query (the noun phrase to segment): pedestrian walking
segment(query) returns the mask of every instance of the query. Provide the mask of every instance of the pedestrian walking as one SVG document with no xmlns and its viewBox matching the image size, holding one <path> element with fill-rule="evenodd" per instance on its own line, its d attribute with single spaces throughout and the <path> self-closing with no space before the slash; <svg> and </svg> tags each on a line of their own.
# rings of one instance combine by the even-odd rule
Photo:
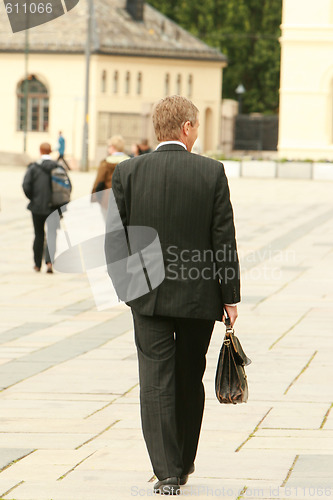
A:
<svg viewBox="0 0 333 500">
<path fill-rule="evenodd" d="M 92 190 L 92 196 L 91 201 L 100 203 L 102 212 L 104 217 L 106 216 L 106 212 L 108 205 L 109 192 L 105 190 L 112 188 L 112 176 L 117 165 L 123 161 L 130 158 L 124 153 L 125 145 L 125 141 L 121 135 L 113 135 L 108 142 L 108 156 L 102 160 L 99 166 L 94 184 Z"/>
<path fill-rule="evenodd" d="M 140 155 L 141 154 L 141 150 L 139 144 L 135 143 L 133 143 L 131 147 L 131 152 L 130 157 L 135 157 Z"/>
<path fill-rule="evenodd" d="M 56 209 L 52 205 L 51 171 L 56 167 L 60 167 L 57 163 L 53 161 L 50 155 L 51 151 L 51 146 L 47 143 L 40 144 L 40 159 L 29 165 L 23 181 L 23 190 L 25 194 L 30 201 L 27 207 L 32 213 L 34 232 L 33 252 L 34 258 L 34 270 L 40 273 L 44 251 L 45 235 L 45 225 L 47 217 Z M 52 221 L 48 221 L 47 226 L 47 237 L 48 243 L 45 247 L 45 261 L 47 268 L 47 273 L 53 273 L 52 265 L 56 243 L 56 234 L 59 227 L 58 218 L 54 218 Z"/>
<path fill-rule="evenodd" d="M 223 165 L 219 162 L 190 152 L 198 135 L 199 119 L 198 110 L 190 100 L 180 96 L 169 96 L 156 104 L 153 113 L 154 128 L 159 144 L 155 151 L 123 162 L 116 167 L 113 175 L 112 188 L 124 226 L 149 226 L 158 232 L 164 259 L 165 279 L 159 286 L 140 297 L 128 302 L 132 310 L 139 367 L 141 418 L 144 437 L 155 475 L 159 478 L 154 487 L 155 492 L 163 494 L 179 494 L 181 485 L 185 484 L 193 471 L 203 415 L 205 395 L 202 380 L 206 364 L 206 355 L 215 321 L 224 320 L 225 310 L 233 325 L 237 317 L 237 304 L 240 300 L 240 280 L 233 214 L 228 184 Z M 112 233 L 113 216 L 110 203 L 106 225 L 107 229 L 105 248 L 107 262 L 111 264 L 116 251 Z M 113 265 L 107 267 L 112 280 Z"/>
<path fill-rule="evenodd" d="M 59 153 L 59 155 L 57 161 L 58 163 L 61 159 L 65 166 L 66 166 L 67 170 L 71 170 L 67 162 L 64 157 L 66 144 L 65 138 L 63 136 L 62 131 L 59 131 L 58 141 L 58 145 L 57 150 Z"/>
<path fill-rule="evenodd" d="M 152 152 L 152 150 L 149 145 L 148 139 L 142 139 L 141 143 L 139 145 L 139 153 L 140 155 L 145 154 Z"/>
</svg>

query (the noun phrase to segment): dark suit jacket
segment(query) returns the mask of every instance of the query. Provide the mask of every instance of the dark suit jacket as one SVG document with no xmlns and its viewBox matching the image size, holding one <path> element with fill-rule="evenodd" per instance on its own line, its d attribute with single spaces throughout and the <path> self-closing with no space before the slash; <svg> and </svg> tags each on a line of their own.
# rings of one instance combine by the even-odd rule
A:
<svg viewBox="0 0 333 500">
<path fill-rule="evenodd" d="M 155 229 L 159 236 L 163 254 L 166 275 L 164 281 L 154 290 L 128 303 L 132 307 L 143 315 L 159 315 L 177 317 L 222 320 L 223 304 L 240 302 L 240 290 L 239 269 L 232 207 L 230 202 L 229 189 L 223 166 L 220 162 L 190 153 L 181 146 L 176 144 L 162 146 L 155 151 L 123 162 L 115 168 L 112 181 L 112 188 L 124 226 L 149 226 Z M 112 262 L 111 249 L 107 234 L 105 247 L 107 262 Z"/>
</svg>

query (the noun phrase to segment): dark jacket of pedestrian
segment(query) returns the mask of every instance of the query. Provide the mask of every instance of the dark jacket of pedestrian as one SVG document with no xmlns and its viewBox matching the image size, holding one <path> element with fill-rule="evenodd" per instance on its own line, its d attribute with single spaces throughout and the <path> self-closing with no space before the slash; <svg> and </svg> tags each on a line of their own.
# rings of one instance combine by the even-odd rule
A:
<svg viewBox="0 0 333 500">
<path fill-rule="evenodd" d="M 55 168 L 57 164 L 51 160 L 45 160 L 41 162 L 40 161 L 30 164 L 23 180 L 23 190 L 25 194 L 30 201 L 27 207 L 33 214 L 47 215 L 51 214 L 54 209 L 51 203 L 51 170 Z"/>
</svg>

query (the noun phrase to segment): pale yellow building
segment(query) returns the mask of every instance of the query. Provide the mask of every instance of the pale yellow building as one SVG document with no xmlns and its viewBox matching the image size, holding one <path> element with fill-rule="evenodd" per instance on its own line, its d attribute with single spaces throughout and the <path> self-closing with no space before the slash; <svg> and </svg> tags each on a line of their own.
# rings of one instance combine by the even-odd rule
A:
<svg viewBox="0 0 333 500">
<path fill-rule="evenodd" d="M 280 99 L 279 128 L 279 157 L 293 159 L 312 159 L 316 160 L 327 159 L 333 160 L 333 0 L 283 0 L 283 9 L 281 47 L 281 76 Z"/>
<path fill-rule="evenodd" d="M 105 154 L 105 142 L 112 134 L 120 133 L 125 137 L 127 146 L 146 137 L 153 143 L 154 137 L 150 116 L 153 103 L 168 94 L 180 94 L 191 98 L 200 109 L 200 141 L 204 150 L 218 149 L 220 139 L 221 113 L 222 68 L 226 66 L 226 59 L 224 55 L 195 38 L 142 0 L 116 0 L 94 0 L 93 33 L 91 48 L 89 119 L 89 156 L 91 164 L 96 164 Z M 47 141 L 56 146 L 58 131 L 62 130 L 67 143 L 66 154 L 77 162 L 81 159 L 84 115 L 85 73 L 85 46 L 87 27 L 87 0 L 81 0 L 75 8 L 66 14 L 41 26 L 28 30 L 29 53 L 27 71 L 26 67 L 25 48 L 26 35 L 24 31 L 13 34 L 2 2 L 0 8 L 0 103 L 1 111 L 0 134 L 0 151 L 22 152 L 24 143 L 24 75 L 29 74 L 29 86 L 26 144 L 28 155 L 37 156 L 39 143 Z"/>
</svg>

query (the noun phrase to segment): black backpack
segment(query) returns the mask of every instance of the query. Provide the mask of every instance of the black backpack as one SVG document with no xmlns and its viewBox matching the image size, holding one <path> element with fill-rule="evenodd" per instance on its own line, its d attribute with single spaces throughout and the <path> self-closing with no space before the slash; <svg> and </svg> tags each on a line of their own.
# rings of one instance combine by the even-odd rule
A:
<svg viewBox="0 0 333 500">
<path fill-rule="evenodd" d="M 68 203 L 70 200 L 71 192 L 72 188 L 70 180 L 66 171 L 63 167 L 58 164 L 56 164 L 55 168 L 52 169 L 50 174 L 51 176 L 51 203 L 53 207 L 57 208 L 63 205 Z"/>
</svg>

